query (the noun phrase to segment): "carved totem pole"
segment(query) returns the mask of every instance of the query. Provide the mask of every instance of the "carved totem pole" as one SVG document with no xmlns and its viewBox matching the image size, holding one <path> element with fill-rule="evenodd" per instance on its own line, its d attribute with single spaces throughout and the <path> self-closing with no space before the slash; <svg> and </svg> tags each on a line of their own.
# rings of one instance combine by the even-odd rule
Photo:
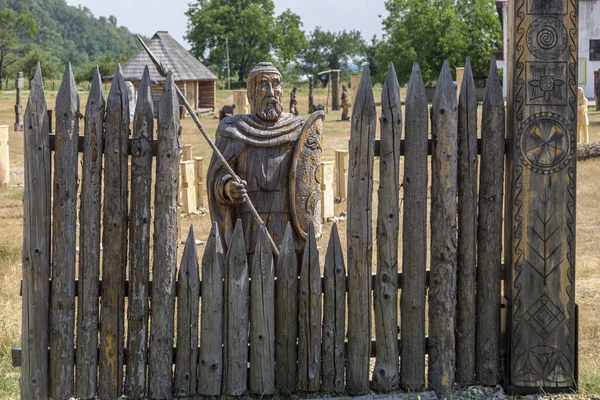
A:
<svg viewBox="0 0 600 400">
<path fill-rule="evenodd" d="M 251 114 L 230 116 L 221 121 L 216 131 L 216 145 L 235 172 L 242 180 L 241 184 L 237 183 L 218 158 L 214 155 L 208 168 L 207 189 L 211 219 L 217 222 L 226 244 L 230 241 L 236 219 L 242 219 L 247 253 L 252 253 L 258 240 L 260 227 L 245 203 L 244 194 L 248 195 L 266 226 L 277 246 L 281 245 L 287 223 L 291 223 L 295 231 L 296 247 L 299 251 L 305 241 L 309 224 L 313 224 L 317 235 L 321 233 L 320 202 L 321 193 L 318 170 L 322 151 L 322 121 L 325 114 L 321 111 L 313 113 L 305 123 L 299 116 L 282 112 L 283 83 L 280 72 L 270 63 L 261 62 L 248 74 L 247 91 Z"/>
<path fill-rule="evenodd" d="M 508 140 L 505 251 L 506 278 L 505 294 L 510 305 L 508 352 L 508 387 L 516 392 L 544 390 L 549 391 L 565 391 L 575 387 L 577 377 L 576 358 L 575 249 L 577 109 L 577 51 L 578 47 L 577 0 L 516 0 L 509 4 L 509 52 Z"/>
</svg>

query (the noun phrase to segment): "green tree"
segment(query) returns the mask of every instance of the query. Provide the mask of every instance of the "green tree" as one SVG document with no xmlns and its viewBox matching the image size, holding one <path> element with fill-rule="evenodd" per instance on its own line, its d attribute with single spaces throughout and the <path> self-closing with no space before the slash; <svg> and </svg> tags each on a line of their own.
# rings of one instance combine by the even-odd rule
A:
<svg viewBox="0 0 600 400">
<path fill-rule="evenodd" d="M 18 62 L 18 69 L 23 72 L 25 77 L 31 81 L 35 74 L 37 64 L 39 61 L 41 68 L 43 79 L 51 79 L 58 78 L 64 69 L 65 66 L 60 64 L 62 63 L 46 49 L 40 46 L 31 45 L 27 47 L 27 52 Z"/>
<path fill-rule="evenodd" d="M 360 32 L 356 30 L 346 31 L 345 30 L 337 33 L 323 30 L 318 26 L 310 34 L 308 40 L 308 45 L 302 57 L 305 70 L 309 73 L 316 73 L 325 69 L 339 69 L 347 66 L 352 62 L 358 65 L 365 57 L 366 44 Z"/>
<path fill-rule="evenodd" d="M 30 13 L 26 12 L 19 14 L 9 8 L 2 8 L 0 11 L 0 87 L 5 68 L 9 65 L 17 61 L 23 54 L 23 45 L 28 40 L 32 40 L 39 30 L 39 26 Z"/>
<path fill-rule="evenodd" d="M 308 42 L 304 33 L 301 28 L 303 24 L 299 16 L 287 9 L 276 18 L 275 23 L 275 38 L 277 39 L 275 43 L 275 53 L 278 60 L 284 69 L 291 63 L 297 61 L 299 54 L 307 48 Z"/>
<path fill-rule="evenodd" d="M 191 52 L 208 65 L 214 64 L 222 66 L 221 71 L 222 76 L 226 69 L 226 37 L 229 43 L 230 69 L 237 74 L 239 82 L 244 82 L 246 77 L 254 65 L 259 62 L 272 60 L 271 53 L 278 41 L 275 26 L 274 5 L 272 0 L 199 0 L 191 4 L 185 16 L 189 17 L 187 39 L 191 44 Z"/>
<path fill-rule="evenodd" d="M 447 60 L 452 68 L 463 65 L 467 55 L 471 58 L 475 76 L 485 76 L 491 56 L 497 49 L 501 39 L 501 27 L 495 8 L 495 3 L 491 0 L 388 0 L 385 5 L 390 15 L 382 22 L 385 33 L 385 40 L 377 47 L 376 58 L 379 65 L 385 65 L 390 61 L 394 62 L 400 84 L 405 84 L 409 79 L 413 62 L 419 62 L 425 83 L 432 84 L 437 80 L 443 61 Z"/>
</svg>

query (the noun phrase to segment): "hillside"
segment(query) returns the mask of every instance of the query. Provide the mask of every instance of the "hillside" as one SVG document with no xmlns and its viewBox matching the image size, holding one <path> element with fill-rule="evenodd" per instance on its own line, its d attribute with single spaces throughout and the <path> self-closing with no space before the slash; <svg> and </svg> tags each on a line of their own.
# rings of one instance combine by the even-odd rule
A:
<svg viewBox="0 0 600 400">
<path fill-rule="evenodd" d="M 59 63 L 64 65 L 68 60 L 75 66 L 80 66 L 108 52 L 115 58 L 123 54 L 130 54 L 138 50 L 139 46 L 135 37 L 125 26 L 118 27 L 116 18 L 112 16 L 96 18 L 87 7 L 78 8 L 70 6 L 63 0 L 0 0 L 0 7 L 9 7 L 18 13 L 27 12 L 31 13 L 40 26 L 40 30 L 34 42 L 49 52 Z"/>
</svg>

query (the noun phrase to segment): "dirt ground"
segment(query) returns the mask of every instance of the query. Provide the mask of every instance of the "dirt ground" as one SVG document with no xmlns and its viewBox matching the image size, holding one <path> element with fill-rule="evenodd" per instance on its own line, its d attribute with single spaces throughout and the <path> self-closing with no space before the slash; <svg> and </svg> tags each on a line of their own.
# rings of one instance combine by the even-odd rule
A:
<svg viewBox="0 0 600 400">
<path fill-rule="evenodd" d="M 19 290 L 21 275 L 20 251 L 22 240 L 23 147 L 22 132 L 13 132 L 15 92 L 0 92 L 0 125 L 9 125 L 10 135 L 10 183 L 5 187 L 0 187 L 0 399 L 18 398 L 18 385 L 19 369 L 11 367 L 10 348 L 20 345 L 21 301 Z M 577 208 L 577 281 L 576 298 L 580 311 L 579 341 L 580 397 L 584 398 L 600 392 L 600 325 L 600 319 L 596 316 L 600 310 L 600 255 L 596 247 L 600 241 L 600 215 L 597 211 L 598 203 L 596 173 L 600 173 L 600 159 L 578 163 Z M 341 120 L 341 112 L 329 110 L 324 125 L 324 146 L 322 160 L 334 161 L 334 150 L 347 148 L 350 130 L 350 122 Z M 193 146 L 194 156 L 204 156 L 206 169 L 212 152 L 189 117 L 182 121 L 183 128 L 182 142 Z M 201 213 L 183 217 L 183 232 L 187 231 L 188 225 L 193 223 L 197 239 L 206 240 L 210 227 L 210 217 Z M 600 113 L 590 109 L 590 141 L 600 141 Z M 299 88 L 297 97 L 301 114 L 307 116 L 307 88 Z M 323 226 L 324 237 L 318 243 L 322 264 L 332 222 Z M 218 109 L 225 104 L 232 104 L 232 92 L 218 90 L 217 97 Z M 200 119 L 208 132 L 214 134 L 219 119 L 208 116 Z M 325 104 L 327 96 L 326 89 L 316 89 L 314 102 Z M 373 209 L 377 210 L 378 162 L 376 158 L 375 165 L 374 200 Z M 46 92 L 48 107 L 53 110 L 57 92 Z M 339 221 L 338 225 L 344 249 L 346 225 L 344 221 Z M 336 216 L 345 212 L 345 203 L 336 204 Z M 80 92 L 83 113 L 88 94 Z M 381 89 L 375 88 L 375 97 L 378 107 Z M 285 107 L 287 112 L 288 89 L 285 93 Z M 200 243 L 198 250 L 201 255 L 203 248 Z M 350 89 L 351 102 L 354 94 Z M 184 246 L 180 246 L 180 256 Z"/>
</svg>

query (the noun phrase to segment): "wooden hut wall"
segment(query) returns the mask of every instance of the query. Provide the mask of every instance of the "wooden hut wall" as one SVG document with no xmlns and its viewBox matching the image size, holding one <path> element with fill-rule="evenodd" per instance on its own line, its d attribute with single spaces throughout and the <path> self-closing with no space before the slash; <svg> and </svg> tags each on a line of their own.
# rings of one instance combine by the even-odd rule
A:
<svg viewBox="0 0 600 400">
<path fill-rule="evenodd" d="M 199 90 L 198 101 L 198 108 L 208 108 L 216 110 L 216 80 L 207 80 L 205 81 L 198 81 Z"/>
</svg>

